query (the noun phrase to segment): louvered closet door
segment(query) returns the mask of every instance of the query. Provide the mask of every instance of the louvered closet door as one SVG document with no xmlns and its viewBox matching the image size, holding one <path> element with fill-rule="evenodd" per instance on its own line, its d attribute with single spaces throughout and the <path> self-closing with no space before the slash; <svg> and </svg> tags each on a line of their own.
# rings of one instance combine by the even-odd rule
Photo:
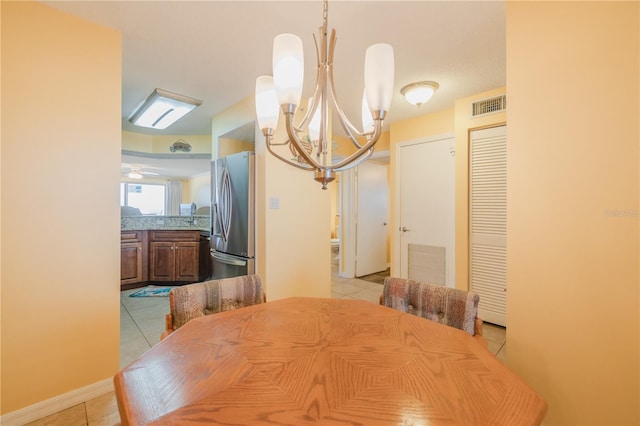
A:
<svg viewBox="0 0 640 426">
<path fill-rule="evenodd" d="M 507 152 L 506 125 L 471 132 L 470 143 L 470 289 L 480 295 L 479 317 L 488 322 L 506 326 L 506 192 Z"/>
</svg>

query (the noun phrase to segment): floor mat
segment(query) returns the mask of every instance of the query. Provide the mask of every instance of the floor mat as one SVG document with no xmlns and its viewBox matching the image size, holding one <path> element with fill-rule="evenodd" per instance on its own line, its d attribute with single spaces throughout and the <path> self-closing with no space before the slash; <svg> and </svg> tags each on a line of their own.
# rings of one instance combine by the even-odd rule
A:
<svg viewBox="0 0 640 426">
<path fill-rule="evenodd" d="M 129 295 L 129 297 L 167 297 L 170 291 L 174 287 L 170 286 L 156 286 L 150 285 L 143 288 Z"/>
</svg>

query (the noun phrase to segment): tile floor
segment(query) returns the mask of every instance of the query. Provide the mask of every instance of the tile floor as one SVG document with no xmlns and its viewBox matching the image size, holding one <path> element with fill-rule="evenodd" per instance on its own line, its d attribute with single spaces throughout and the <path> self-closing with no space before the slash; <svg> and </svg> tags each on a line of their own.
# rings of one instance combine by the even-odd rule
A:
<svg viewBox="0 0 640 426">
<path fill-rule="evenodd" d="M 165 315 L 169 312 L 168 299 L 164 297 L 133 298 L 128 296 L 135 290 L 121 291 L 120 327 L 121 331 L 120 367 L 123 368 L 159 341 L 164 328 Z M 107 394 L 30 423 L 29 426 L 111 426 L 121 424 L 114 393 Z M 357 279 L 346 279 L 337 276 L 337 264 L 333 263 L 332 268 L 332 298 L 368 300 L 373 303 L 379 303 L 379 298 L 382 288 L 381 284 Z M 506 333 L 504 328 L 484 323 L 483 334 L 488 344 L 488 349 L 501 360 L 506 361 Z"/>
</svg>

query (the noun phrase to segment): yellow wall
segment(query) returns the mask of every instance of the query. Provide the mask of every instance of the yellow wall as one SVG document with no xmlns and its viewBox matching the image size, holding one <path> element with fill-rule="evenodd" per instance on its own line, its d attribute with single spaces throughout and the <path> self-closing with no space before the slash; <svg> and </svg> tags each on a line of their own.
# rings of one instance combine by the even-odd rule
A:
<svg viewBox="0 0 640 426">
<path fill-rule="evenodd" d="M 3 230 L 2 221 L 2 169 L 3 159 L 2 150 L 2 119 L 4 116 L 2 109 L 2 76 L 3 74 L 1 64 L 1 58 L 0 60 L 0 416 L 3 412 L 2 405 L 2 389 L 1 385 L 3 368 L 2 361 L 2 355 L 4 346 L 2 342 L 2 305 L 3 301 L 2 296 L 2 278 L 3 274 L 2 267 L 2 228 Z M 0 2 L 0 32 L 2 30 L 2 6 Z M 0 45 L 1 46 L 3 35 L 0 33 Z"/>
<path fill-rule="evenodd" d="M 218 140 L 218 158 L 237 153 L 245 151 L 255 151 L 255 144 L 252 142 L 243 141 L 220 137 Z"/>
<path fill-rule="evenodd" d="M 154 152 L 153 143 L 153 137 L 154 136 L 135 132 L 122 131 L 122 149 L 132 151 L 149 153 Z"/>
<path fill-rule="evenodd" d="M 211 177 L 210 173 L 205 173 L 193 177 L 193 178 L 188 181 L 187 189 L 183 192 L 183 202 L 190 203 L 195 201 L 197 208 L 210 206 L 211 198 Z"/>
<path fill-rule="evenodd" d="M 390 124 L 390 145 L 392 153 L 394 155 L 395 144 L 402 142 L 416 140 L 453 132 L 454 126 L 454 113 L 453 109 L 448 109 L 396 122 Z"/>
<path fill-rule="evenodd" d="M 219 158 L 224 156 L 224 147 L 220 147 L 221 143 L 228 139 L 224 135 L 241 127 L 255 120 L 255 107 L 252 96 L 236 104 L 219 114 L 213 117 L 212 122 L 211 153 L 214 159 Z"/>
<path fill-rule="evenodd" d="M 1 382 L 2 414 L 8 413 L 44 400 L 112 377 L 119 368 L 119 175 L 121 126 L 121 50 L 119 33 L 73 17 L 34 2 L 2 2 L 2 124 L 1 169 L 2 229 Z M 86 158 L 101 158 L 98 163 Z"/>
<path fill-rule="evenodd" d="M 456 141 L 455 168 L 455 208 L 456 212 L 455 229 L 456 288 L 469 290 L 469 172 L 469 136 L 471 131 L 478 129 L 506 124 L 506 112 L 499 112 L 471 118 L 471 109 L 474 102 L 506 94 L 506 88 L 503 87 L 456 100 L 455 105 L 455 137 Z M 507 97 L 507 110 L 509 100 Z"/>
<path fill-rule="evenodd" d="M 544 397 L 550 407 L 544 425 L 640 425 L 639 360 L 639 241 L 640 135 L 639 126 L 639 2 L 630 2 L 507 2 L 508 170 L 507 254 L 508 258 L 507 337 L 509 365 Z"/>
<path fill-rule="evenodd" d="M 340 156 L 345 157 L 355 152 L 356 148 L 347 136 L 334 135 L 332 140 L 337 143 L 337 149 L 332 150 L 332 154 L 335 156 Z M 374 147 L 374 154 L 390 150 L 390 131 L 383 131 L 380 136 Z M 367 141 L 363 138 L 359 138 L 358 141 L 363 146 Z"/>
<path fill-rule="evenodd" d="M 182 183 L 181 203 L 191 203 L 191 180 L 189 179 L 184 179 L 180 180 Z"/>
<path fill-rule="evenodd" d="M 394 204 L 396 200 L 395 186 L 397 145 L 399 143 L 432 137 L 454 132 L 454 109 L 447 109 L 390 124 L 390 158 L 389 171 L 390 205 L 392 206 L 390 210 L 390 225 L 389 229 L 394 230 L 398 227 L 395 211 Z M 395 238 L 390 238 L 390 256 L 391 266 L 390 271 L 391 275 L 399 276 L 400 272 L 396 264 L 397 251 Z"/>
<path fill-rule="evenodd" d="M 192 146 L 191 154 L 202 154 L 211 153 L 211 137 L 208 135 L 151 135 L 127 131 L 122 131 L 122 149 L 132 151 L 148 153 L 157 153 L 172 154 L 169 148 L 177 141 L 186 142 Z M 175 154 L 180 155 L 185 153 L 176 150 Z"/>
<path fill-rule="evenodd" d="M 269 154 L 265 154 L 265 170 L 264 215 L 266 226 L 265 244 L 266 268 L 264 272 L 267 282 L 268 299 L 272 300 L 295 296 L 318 297 L 327 297 L 331 296 L 330 197 L 330 190 L 321 190 L 321 185 L 313 180 L 312 173 L 299 170 L 285 164 Z M 279 199 L 280 209 L 270 209 L 267 204 L 271 198 Z M 257 146 L 264 145 L 264 141 L 258 141 Z"/>
<path fill-rule="evenodd" d="M 381 135 L 378 141 L 375 146 L 375 150 L 374 155 L 377 151 L 378 152 L 388 151 L 390 148 L 390 132 L 388 131 L 384 131 Z"/>
<path fill-rule="evenodd" d="M 257 271 L 264 279 L 268 301 L 295 296 L 330 297 L 330 220 L 330 190 L 322 191 L 320 185 L 313 180 L 312 174 L 285 164 L 267 152 L 261 131 L 257 130 L 255 147 L 257 168 Z M 218 146 L 220 137 L 256 119 L 253 97 L 248 97 L 212 119 L 212 152 L 216 154 L 221 151 Z M 269 209 L 270 198 L 277 198 L 281 206 L 277 209 Z M 282 128 L 276 136 L 278 141 L 283 141 Z"/>
</svg>

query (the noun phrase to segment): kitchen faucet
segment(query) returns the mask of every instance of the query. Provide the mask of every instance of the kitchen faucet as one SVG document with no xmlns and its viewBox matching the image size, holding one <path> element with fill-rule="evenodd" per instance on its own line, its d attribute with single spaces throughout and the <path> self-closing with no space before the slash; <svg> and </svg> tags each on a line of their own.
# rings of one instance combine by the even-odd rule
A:
<svg viewBox="0 0 640 426">
<path fill-rule="evenodd" d="M 192 202 L 191 206 L 189 219 L 187 221 L 188 224 L 193 226 L 195 222 L 195 217 L 194 217 L 196 209 L 196 204 Z"/>
</svg>

